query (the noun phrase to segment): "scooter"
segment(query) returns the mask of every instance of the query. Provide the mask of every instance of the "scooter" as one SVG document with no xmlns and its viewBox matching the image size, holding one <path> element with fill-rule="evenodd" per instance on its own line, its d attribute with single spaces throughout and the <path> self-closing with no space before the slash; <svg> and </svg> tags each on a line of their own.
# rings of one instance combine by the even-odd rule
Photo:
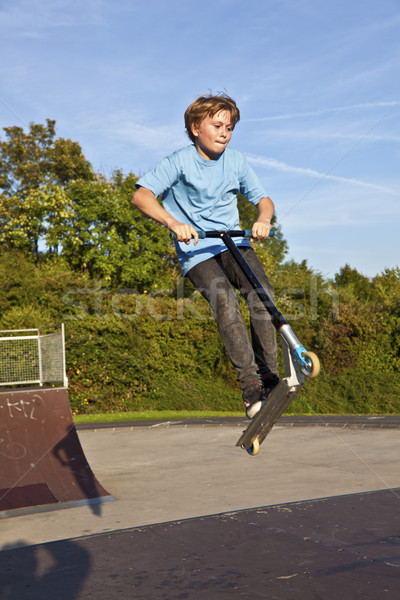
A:
<svg viewBox="0 0 400 600">
<path fill-rule="evenodd" d="M 247 278 L 270 315 L 272 323 L 281 336 L 285 375 L 268 397 L 264 405 L 250 423 L 235 445 L 246 450 L 249 455 L 254 456 L 258 454 L 260 446 L 274 425 L 300 391 L 305 382 L 306 377 L 312 379 L 316 378 L 320 371 L 320 363 L 316 354 L 307 350 L 297 338 L 288 322 L 276 306 L 258 279 L 234 242 L 232 238 L 237 237 L 252 238 L 252 231 L 246 230 L 197 231 L 199 239 L 212 238 L 220 238 L 223 242 Z"/>
</svg>

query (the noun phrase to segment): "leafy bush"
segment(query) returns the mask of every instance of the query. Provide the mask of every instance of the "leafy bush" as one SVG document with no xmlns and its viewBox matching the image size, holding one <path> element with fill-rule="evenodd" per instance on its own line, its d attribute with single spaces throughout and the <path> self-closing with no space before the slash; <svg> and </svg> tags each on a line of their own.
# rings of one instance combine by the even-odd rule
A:
<svg viewBox="0 0 400 600">
<path fill-rule="evenodd" d="M 66 328 L 66 352 L 71 402 L 74 412 L 88 413 L 154 409 L 242 410 L 241 396 L 235 373 L 228 360 L 207 304 L 189 283 L 180 279 L 172 281 L 168 288 L 161 289 L 155 284 L 145 292 L 110 286 L 110 282 L 91 279 L 88 274 L 73 270 L 62 257 L 44 258 L 38 263 L 20 251 L 2 251 L 0 267 L 0 327 L 4 329 L 43 326 L 63 321 Z M 317 352 L 322 364 L 322 372 L 315 381 L 308 382 L 290 408 L 289 412 L 308 413 L 394 413 L 400 410 L 399 366 L 400 314 L 397 295 L 390 296 L 391 287 L 397 284 L 397 278 L 389 285 L 387 276 L 379 277 L 369 300 L 362 301 L 353 296 L 350 288 L 340 288 L 339 318 L 333 318 L 331 294 L 319 294 L 316 315 L 312 315 L 310 286 L 315 275 L 305 264 L 282 266 L 282 278 L 275 274 L 277 303 L 286 315 L 291 314 L 293 330 L 305 346 Z M 319 290 L 329 289 L 330 283 L 317 279 Z M 382 293 L 383 284 L 390 289 Z"/>
</svg>

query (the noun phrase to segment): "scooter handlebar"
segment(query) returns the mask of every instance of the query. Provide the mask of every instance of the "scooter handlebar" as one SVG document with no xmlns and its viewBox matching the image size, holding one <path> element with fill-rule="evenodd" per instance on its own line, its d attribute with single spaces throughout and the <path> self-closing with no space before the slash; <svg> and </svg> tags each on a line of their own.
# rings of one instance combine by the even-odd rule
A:
<svg viewBox="0 0 400 600">
<path fill-rule="evenodd" d="M 240 230 L 224 230 L 210 231 L 196 230 L 199 237 L 199 239 L 212 238 L 221 238 L 223 234 L 227 234 L 231 237 L 241 237 L 252 238 L 252 231 L 248 229 L 242 229 Z M 178 238 L 174 232 L 171 232 L 171 238 L 175 240 Z M 269 237 L 274 237 L 274 230 L 270 230 Z"/>
</svg>

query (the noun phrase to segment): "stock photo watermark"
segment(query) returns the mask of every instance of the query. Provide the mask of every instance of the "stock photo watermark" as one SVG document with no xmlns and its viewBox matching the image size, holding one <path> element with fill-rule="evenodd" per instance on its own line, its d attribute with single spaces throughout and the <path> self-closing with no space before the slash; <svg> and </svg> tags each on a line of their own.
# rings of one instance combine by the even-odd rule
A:
<svg viewBox="0 0 400 600">
<path fill-rule="evenodd" d="M 184 294 L 184 278 L 180 277 L 177 281 L 177 285 L 173 288 L 155 289 L 148 293 L 143 293 L 133 288 L 122 288 L 112 292 L 97 282 L 95 286 L 90 288 L 71 288 L 65 291 L 62 296 L 63 307 L 71 309 L 63 314 L 63 319 L 67 321 L 84 319 L 91 314 L 101 319 L 107 319 L 111 315 L 122 321 L 133 321 L 144 314 L 158 321 L 184 320 L 187 313 L 199 320 L 212 319 L 211 311 L 208 317 L 199 309 L 200 292 L 196 290 L 189 295 Z M 339 293 L 334 287 L 320 286 L 318 278 L 311 278 L 310 283 L 307 289 L 301 287 L 283 289 L 275 299 L 276 303 L 290 322 L 305 318 L 308 314 L 311 321 L 317 321 L 321 312 L 321 303 L 324 302 L 324 312 L 329 312 L 334 321 L 339 319 Z M 171 304 L 167 313 L 158 300 L 168 297 L 176 301 L 171 311 Z M 257 299 L 257 293 L 255 289 L 246 297 L 250 307 Z M 235 295 L 232 295 L 232 312 L 236 301 Z M 257 318 L 258 311 L 254 311 L 253 318 Z M 214 293 L 218 294 L 217 284 L 214 288 Z M 258 318 L 266 318 L 264 313 Z"/>
</svg>

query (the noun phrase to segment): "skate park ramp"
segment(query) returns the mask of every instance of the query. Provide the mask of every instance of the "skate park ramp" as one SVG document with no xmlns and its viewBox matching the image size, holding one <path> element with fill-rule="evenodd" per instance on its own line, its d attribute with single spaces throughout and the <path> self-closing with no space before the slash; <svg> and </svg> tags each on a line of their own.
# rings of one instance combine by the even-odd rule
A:
<svg viewBox="0 0 400 600">
<path fill-rule="evenodd" d="M 0 557 L 0 598 L 75 600 L 121 598 L 140 600 L 198 600 L 244 598 L 270 599 L 373 600 L 400 597 L 400 474 L 398 462 L 400 447 L 398 418 L 359 418 L 286 420 L 274 427 L 258 456 L 253 458 L 235 446 L 245 421 L 163 422 L 77 429 L 89 463 L 116 501 L 104 503 L 96 515 L 88 505 L 0 520 L 2 538 Z"/>
<path fill-rule="evenodd" d="M 112 499 L 110 495 L 98 482 L 87 461 L 75 429 L 66 388 L 8 389 L 0 392 L 0 517 L 13 516 L 31 511 L 45 510 L 89 503 L 93 504 Z"/>
</svg>

